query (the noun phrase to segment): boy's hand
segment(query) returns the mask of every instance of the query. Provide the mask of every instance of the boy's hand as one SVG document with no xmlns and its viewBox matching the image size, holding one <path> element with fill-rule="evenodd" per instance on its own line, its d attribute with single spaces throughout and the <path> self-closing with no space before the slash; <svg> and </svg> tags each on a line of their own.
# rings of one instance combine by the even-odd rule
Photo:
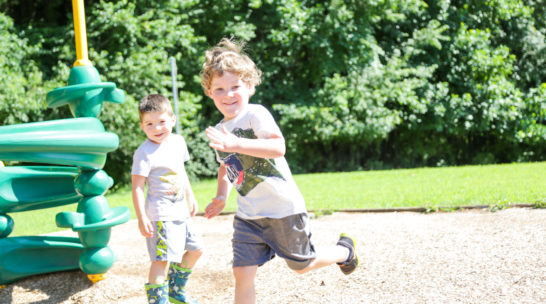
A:
<svg viewBox="0 0 546 304">
<path fill-rule="evenodd" d="M 148 218 L 144 216 L 143 218 L 138 220 L 139 229 L 141 233 L 144 237 L 148 238 L 153 236 L 153 226 L 151 222 Z"/>
<path fill-rule="evenodd" d="M 208 219 L 212 218 L 218 215 L 224 208 L 226 203 L 225 198 L 226 197 L 216 197 L 212 199 L 212 203 L 211 203 L 207 206 L 205 210 L 204 217 Z"/>
<path fill-rule="evenodd" d="M 198 211 L 198 205 L 196 200 L 190 200 L 190 205 L 189 203 L 190 211 L 190 216 L 192 216 L 192 217 L 196 215 Z"/>
<path fill-rule="evenodd" d="M 214 149 L 224 152 L 234 152 L 233 149 L 238 146 L 239 142 L 239 138 L 231 133 L 222 125 L 222 131 L 218 130 L 212 127 L 208 127 L 206 130 L 206 135 L 210 141 L 209 146 Z"/>
</svg>

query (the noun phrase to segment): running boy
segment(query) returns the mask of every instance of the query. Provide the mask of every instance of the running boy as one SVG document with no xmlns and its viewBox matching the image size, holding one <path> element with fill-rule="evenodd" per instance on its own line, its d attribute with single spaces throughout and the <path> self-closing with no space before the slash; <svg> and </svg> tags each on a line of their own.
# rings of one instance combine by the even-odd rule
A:
<svg viewBox="0 0 546 304">
<path fill-rule="evenodd" d="M 235 280 L 235 303 L 255 303 L 255 277 L 258 267 L 277 255 L 284 259 L 289 267 L 298 273 L 305 273 L 310 270 L 336 263 L 340 266 L 342 273 L 349 274 L 355 270 L 358 264 L 354 239 L 342 234 L 336 245 L 316 251 L 311 241 L 307 213 L 304 200 L 292 177 L 290 170 L 284 157 L 285 145 L 283 136 L 273 117 L 265 107 L 257 104 L 249 104 L 249 99 L 255 92 L 255 86 L 259 85 L 261 80 L 261 72 L 237 43 L 224 38 L 219 44 L 206 52 L 206 58 L 201 72 L 202 84 L 206 95 L 210 97 L 224 117 L 215 127 L 208 127 L 205 132 L 210 141 L 210 146 L 215 149 L 219 163 L 217 193 L 205 210 L 205 217 L 211 218 L 219 214 L 225 206 L 225 202 L 232 186 L 238 191 L 237 203 L 239 208 L 234 219 L 233 250 L 233 269 Z"/>
<path fill-rule="evenodd" d="M 199 235 L 194 232 L 190 216 L 194 216 L 198 210 L 198 205 L 194 195 L 183 163 L 189 160 L 189 153 L 183 137 L 172 133 L 176 118 L 173 113 L 170 101 L 161 94 L 152 94 L 142 99 L 139 104 L 140 125 L 147 138 L 134 153 L 132 169 L 132 197 L 140 232 L 146 238 L 151 264 L 147 283 L 145 287 L 149 303 L 198 303 L 186 294 L 185 286 L 192 269 L 201 255 L 202 242 Z M 146 199 L 144 194 L 146 182 L 148 186 Z"/>
</svg>

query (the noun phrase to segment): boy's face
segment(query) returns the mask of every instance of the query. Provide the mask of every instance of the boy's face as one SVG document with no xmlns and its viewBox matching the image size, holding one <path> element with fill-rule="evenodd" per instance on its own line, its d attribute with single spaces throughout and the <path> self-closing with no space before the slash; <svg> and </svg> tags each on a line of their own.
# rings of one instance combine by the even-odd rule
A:
<svg viewBox="0 0 546 304">
<path fill-rule="evenodd" d="M 175 117 L 170 115 L 166 112 L 149 112 L 142 115 L 141 123 L 140 124 L 142 129 L 145 133 L 148 139 L 153 142 L 157 144 L 161 144 L 171 133 L 173 127 L 175 123 Z"/>
<path fill-rule="evenodd" d="M 252 96 L 254 92 L 254 86 L 247 84 L 239 78 L 239 75 L 231 72 L 224 72 L 222 76 L 215 75 L 212 79 L 210 88 L 207 93 L 208 96 L 213 99 L 216 107 L 224 116 L 224 120 L 229 120 L 235 117 L 245 109 L 248 104 L 250 96 Z"/>
</svg>

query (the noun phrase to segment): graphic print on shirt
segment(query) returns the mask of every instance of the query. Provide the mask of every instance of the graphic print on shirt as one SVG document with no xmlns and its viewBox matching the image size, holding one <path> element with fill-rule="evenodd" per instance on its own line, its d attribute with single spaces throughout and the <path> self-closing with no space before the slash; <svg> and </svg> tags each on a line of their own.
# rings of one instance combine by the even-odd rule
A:
<svg viewBox="0 0 546 304">
<path fill-rule="evenodd" d="M 173 203 L 184 199 L 184 195 L 183 186 L 178 175 L 174 172 L 170 172 L 165 174 L 159 177 L 161 181 L 165 182 L 172 185 L 172 187 L 165 193 L 169 196 L 167 198 Z"/>
<path fill-rule="evenodd" d="M 274 177 L 286 180 L 276 168 L 273 160 L 269 159 L 259 158 L 247 155 L 217 151 L 218 154 L 224 164 L 228 178 L 240 195 L 244 196 L 247 194 L 259 184 L 269 177 Z M 253 129 L 244 130 L 236 127 L 232 132 L 237 137 L 252 139 L 256 139 Z"/>
</svg>

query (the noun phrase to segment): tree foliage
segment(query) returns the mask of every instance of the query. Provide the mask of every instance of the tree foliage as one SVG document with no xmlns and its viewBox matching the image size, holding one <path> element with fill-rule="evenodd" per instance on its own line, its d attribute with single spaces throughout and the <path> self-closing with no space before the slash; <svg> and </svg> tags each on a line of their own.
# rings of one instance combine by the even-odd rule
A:
<svg viewBox="0 0 546 304">
<path fill-rule="evenodd" d="M 215 124 L 220 118 L 211 101 L 203 95 L 198 76 L 205 50 L 223 38 L 232 36 L 247 42 L 247 51 L 263 72 L 263 81 L 252 100 L 272 109 L 286 137 L 289 163 L 296 172 L 347 170 L 544 160 L 546 149 L 546 6 L 543 0 L 433 1 L 407 0 L 380 1 L 376 0 L 234 0 L 224 1 L 202 0 L 147 0 L 90 1 L 86 3 L 87 32 L 90 58 L 105 81 L 113 81 L 128 94 L 124 105 L 105 105 L 100 118 L 108 129 L 120 135 L 120 149 L 109 156 L 106 170 L 121 184 L 128 182 L 132 153 L 144 137 L 138 126 L 137 101 L 147 94 L 158 92 L 172 97 L 168 57 L 177 59 L 180 118 L 194 161 L 188 169 L 194 177 L 213 176 L 216 168 L 214 156 L 202 132 L 206 126 Z M 3 47 L 0 51 L 0 122 L 8 124 L 68 117 L 65 109 L 45 109 L 45 93 L 57 86 L 64 86 L 75 57 L 71 9 L 66 1 L 0 1 L 0 37 Z"/>
</svg>

